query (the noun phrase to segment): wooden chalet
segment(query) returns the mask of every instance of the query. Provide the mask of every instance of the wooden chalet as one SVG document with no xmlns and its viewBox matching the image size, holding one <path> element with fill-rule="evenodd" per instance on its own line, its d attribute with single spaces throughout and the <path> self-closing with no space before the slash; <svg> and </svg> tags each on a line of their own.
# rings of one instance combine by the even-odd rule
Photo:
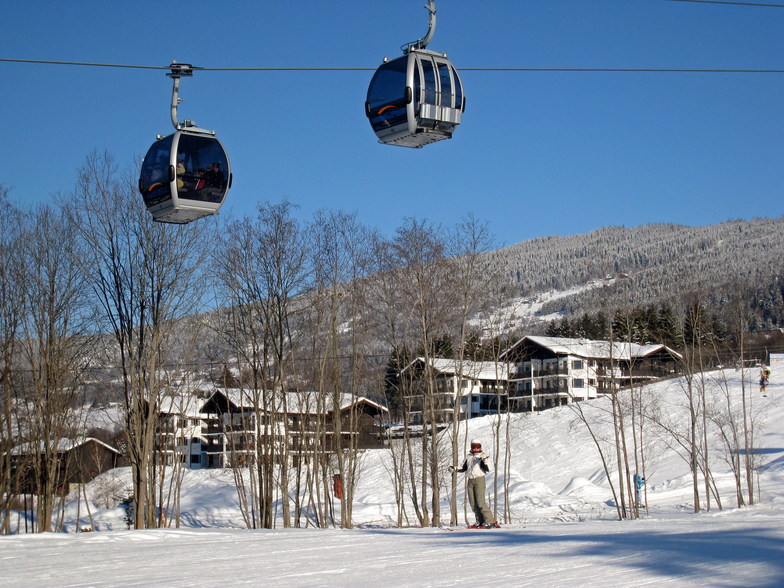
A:
<svg viewBox="0 0 784 588">
<path fill-rule="evenodd" d="M 97 439 L 88 437 L 74 439 L 59 439 L 54 450 L 57 462 L 54 486 L 58 494 L 64 495 L 80 485 L 90 481 L 102 473 L 120 465 L 121 455 L 117 449 Z M 44 445 L 26 443 L 14 448 L 11 452 L 11 477 L 19 482 L 18 488 L 12 488 L 13 492 L 37 494 L 44 481 L 38 477 L 45 474 L 41 463 L 36 464 L 36 460 L 44 460 Z"/>
</svg>

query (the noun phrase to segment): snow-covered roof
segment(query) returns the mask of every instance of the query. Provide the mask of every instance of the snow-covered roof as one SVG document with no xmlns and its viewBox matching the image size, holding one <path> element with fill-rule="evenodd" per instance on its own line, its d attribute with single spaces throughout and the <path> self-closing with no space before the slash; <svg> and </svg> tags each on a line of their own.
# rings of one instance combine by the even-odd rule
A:
<svg viewBox="0 0 784 588">
<path fill-rule="evenodd" d="M 117 449 L 99 440 L 92 437 L 80 437 L 73 439 L 61 438 L 56 442 L 56 453 L 64 453 L 92 441 L 101 445 L 111 451 L 118 454 L 120 453 Z M 25 443 L 17 446 L 12 449 L 12 455 L 26 455 L 33 452 L 37 445 L 39 453 L 44 453 L 46 446 L 44 442 L 36 443 Z"/>
<path fill-rule="evenodd" d="M 190 417 L 198 417 L 200 413 L 199 410 L 204 404 L 204 400 L 192 395 L 185 394 L 183 395 L 167 396 L 162 399 L 160 403 L 160 414 L 171 414 Z"/>
<path fill-rule="evenodd" d="M 309 391 L 311 392 L 291 392 L 287 393 L 287 399 L 288 411 L 291 413 L 308 414 L 315 414 L 319 413 L 317 400 L 318 396 L 317 392 Z M 365 403 L 381 411 L 388 411 L 387 408 L 372 400 L 363 396 L 354 396 L 350 394 L 340 394 L 339 404 L 340 410 L 344 410 L 361 403 Z M 331 393 L 327 393 L 321 404 L 326 412 L 332 412 L 333 408 L 333 401 Z"/>
<path fill-rule="evenodd" d="M 249 408 L 253 408 L 253 398 L 249 391 L 243 389 L 229 388 L 224 389 L 219 389 L 212 393 L 208 399 L 201 401 L 198 405 L 198 411 L 201 413 L 205 413 L 204 409 L 207 404 L 213 401 L 216 396 L 223 396 L 235 409 Z"/>
<path fill-rule="evenodd" d="M 436 358 L 430 358 L 430 364 L 433 370 L 445 374 L 460 375 L 465 379 L 486 380 L 506 379 L 509 372 L 509 366 L 504 362 L 496 362 L 464 360 L 462 362 L 456 359 Z M 424 364 L 425 358 L 421 357 L 417 357 L 404 368 L 400 373 L 404 373 L 418 363 Z"/>
<path fill-rule="evenodd" d="M 332 393 L 326 393 L 319 403 L 319 393 L 315 391 L 306 391 L 302 392 L 286 392 L 287 409 L 289 413 L 310 414 L 317 414 L 323 410 L 330 413 L 333 409 Z M 207 401 L 202 401 L 199 407 L 200 411 L 216 394 L 222 394 L 235 407 L 239 409 L 251 409 L 254 405 L 250 391 L 237 389 L 217 390 Z M 359 404 L 364 402 L 382 411 L 388 411 L 385 407 L 363 396 L 355 396 L 343 393 L 340 397 L 340 410 L 344 410 L 353 405 Z M 276 401 L 276 405 L 280 407 L 280 397 Z"/>
<path fill-rule="evenodd" d="M 636 343 L 600 341 L 559 337 L 525 336 L 514 344 L 504 355 L 524 342 L 530 342 L 560 355 L 571 355 L 588 359 L 612 359 L 623 360 L 640 359 L 659 351 L 665 350 L 677 358 L 681 355 L 663 344 L 641 345 Z"/>
</svg>

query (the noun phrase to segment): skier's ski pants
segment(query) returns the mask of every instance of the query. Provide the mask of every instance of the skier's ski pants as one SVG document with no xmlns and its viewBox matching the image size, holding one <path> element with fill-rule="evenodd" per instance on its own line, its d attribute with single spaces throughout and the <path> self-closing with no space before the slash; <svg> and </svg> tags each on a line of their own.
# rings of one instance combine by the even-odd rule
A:
<svg viewBox="0 0 784 588">
<path fill-rule="evenodd" d="M 467 479 L 467 490 L 470 505 L 475 515 L 477 524 L 485 524 L 483 523 L 493 524 L 496 522 L 494 517 L 485 503 L 485 492 L 486 488 L 484 475 L 474 478 Z"/>
</svg>

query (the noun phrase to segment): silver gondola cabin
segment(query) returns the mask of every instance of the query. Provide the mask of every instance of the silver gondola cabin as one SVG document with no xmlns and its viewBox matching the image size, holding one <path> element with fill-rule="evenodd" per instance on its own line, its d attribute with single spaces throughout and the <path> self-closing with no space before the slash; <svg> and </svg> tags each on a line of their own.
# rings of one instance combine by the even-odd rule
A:
<svg viewBox="0 0 784 588">
<path fill-rule="evenodd" d="M 429 0 L 430 26 L 426 37 L 403 47 L 405 55 L 393 60 L 386 60 L 377 70 L 369 86 L 366 104 L 366 114 L 380 143 L 416 148 L 451 137 L 454 130 L 460 123 L 465 104 L 462 83 L 457 71 L 444 53 L 431 52 L 425 48 L 433 35 L 435 27 L 435 9 L 433 0 Z"/>
<path fill-rule="evenodd" d="M 153 221 L 172 223 L 187 223 L 209 215 L 216 214 L 224 201 L 231 185 L 232 177 L 229 161 L 225 150 L 213 131 L 196 128 L 192 121 L 177 122 L 176 109 L 178 102 L 178 84 L 180 75 L 192 75 L 192 68 L 187 65 L 179 65 L 175 62 L 169 75 L 175 82 L 172 104 L 172 121 L 177 131 L 170 136 L 161 137 L 151 146 L 143 161 L 139 181 L 139 188 L 148 209 L 153 215 Z"/>
</svg>

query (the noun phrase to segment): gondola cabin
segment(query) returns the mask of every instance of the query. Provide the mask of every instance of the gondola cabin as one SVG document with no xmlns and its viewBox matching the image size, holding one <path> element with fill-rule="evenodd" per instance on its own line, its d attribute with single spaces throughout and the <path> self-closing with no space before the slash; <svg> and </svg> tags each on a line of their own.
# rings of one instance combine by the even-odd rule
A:
<svg viewBox="0 0 784 588">
<path fill-rule="evenodd" d="M 224 201 L 231 185 L 232 178 L 228 157 L 220 141 L 213 134 L 190 131 L 185 129 L 156 141 L 149 150 L 143 161 L 139 183 L 139 188 L 148 209 L 153 215 L 153 221 L 182 224 L 190 222 L 209 215 L 216 214 Z"/>
<path fill-rule="evenodd" d="M 366 104 L 366 114 L 380 143 L 416 148 L 438 141 L 451 138 L 454 130 L 459 124 L 465 107 L 463 88 L 458 72 L 444 54 L 422 49 L 409 48 L 404 56 L 384 63 L 377 70 L 369 86 Z"/>
</svg>

